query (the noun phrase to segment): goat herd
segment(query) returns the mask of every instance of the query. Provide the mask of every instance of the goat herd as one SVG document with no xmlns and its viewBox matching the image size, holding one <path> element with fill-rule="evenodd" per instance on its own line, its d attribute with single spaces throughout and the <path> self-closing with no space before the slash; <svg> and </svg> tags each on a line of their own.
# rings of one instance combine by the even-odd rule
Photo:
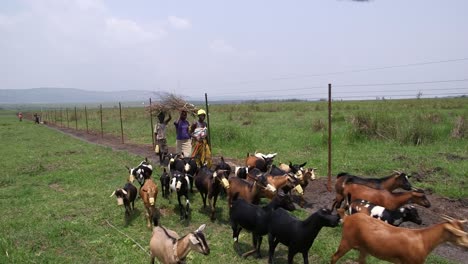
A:
<svg viewBox="0 0 468 264">
<path fill-rule="evenodd" d="M 384 178 L 363 178 L 344 173 L 338 174 L 335 185 L 336 197 L 332 206 L 332 210 L 324 208 L 318 210 L 302 221 L 287 213 L 295 208 L 292 195 L 300 197 L 300 204 L 304 204 L 303 192 L 309 181 L 315 179 L 315 168 L 304 169 L 306 163 L 298 165 L 290 164 L 273 165 L 273 160 L 277 153 L 266 155 L 257 153 L 247 156 L 245 166 L 232 168 L 221 158 L 214 170 L 205 166 L 198 167 L 194 159 L 168 153 L 162 167 L 162 173 L 160 177 L 160 187 L 163 197 L 169 199 L 171 191 L 176 193 L 181 219 L 188 219 L 190 215 L 189 193 L 193 193 L 193 184 L 202 197 L 204 209 L 208 200 L 211 220 L 215 220 L 216 202 L 219 194 L 224 191 L 227 195 L 230 220 L 234 241 L 236 245 L 242 228 L 252 233 L 253 249 L 241 256 L 246 257 L 253 254 L 260 259 L 260 248 L 263 236 L 268 234 L 269 249 L 268 263 L 272 263 L 276 246 L 281 243 L 288 247 L 288 263 L 292 263 L 295 255 L 301 252 L 304 262 L 308 264 L 308 251 L 322 227 L 335 227 L 342 223 L 342 238 L 338 248 L 331 258 L 331 264 L 335 262 L 353 248 L 359 251 L 359 263 L 365 263 L 367 254 L 393 263 L 424 263 L 427 256 L 438 244 L 448 241 L 468 249 L 468 234 L 464 230 L 463 225 L 468 220 L 458 220 L 448 216 L 442 216 L 445 221 L 426 228 L 414 229 L 398 227 L 403 221 L 410 221 L 418 224 L 422 222 L 415 207 L 409 204 L 416 204 L 426 207 L 432 206 L 423 191 L 412 187 L 405 173 L 397 172 Z M 197 230 L 181 237 L 177 233 L 158 224 L 160 215 L 156 207 L 158 188 L 152 176 L 153 169 L 146 158 L 136 168 L 128 168 L 130 175 L 128 181 L 123 188 L 116 190 L 111 196 L 116 196 L 119 205 L 125 205 L 125 218 L 127 223 L 133 209 L 138 189 L 131 183 L 136 179 L 140 185 L 139 194 L 144 204 L 148 229 L 154 225 L 150 242 L 151 264 L 156 258 L 163 263 L 182 263 L 191 250 L 207 255 L 211 252 L 203 232 L 205 225 L 200 226 Z M 260 199 L 264 197 L 271 200 L 266 206 L 259 206 Z M 391 192 L 399 188 L 406 192 Z"/>
</svg>

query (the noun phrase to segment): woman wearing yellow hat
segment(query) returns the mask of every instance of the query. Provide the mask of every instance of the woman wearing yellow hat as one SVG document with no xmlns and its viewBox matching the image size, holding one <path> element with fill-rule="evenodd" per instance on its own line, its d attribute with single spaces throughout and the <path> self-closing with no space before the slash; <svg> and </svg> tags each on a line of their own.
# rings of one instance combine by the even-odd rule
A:
<svg viewBox="0 0 468 264">
<path fill-rule="evenodd" d="M 209 169 L 212 164 L 210 146 L 209 148 L 207 124 L 205 121 L 206 113 L 203 109 L 199 109 L 197 113 L 199 119 L 196 123 L 192 124 L 191 129 L 192 133 L 192 137 L 194 141 L 194 149 L 192 153 L 192 157 L 196 160 L 198 166 L 202 166 L 206 163 Z"/>
</svg>

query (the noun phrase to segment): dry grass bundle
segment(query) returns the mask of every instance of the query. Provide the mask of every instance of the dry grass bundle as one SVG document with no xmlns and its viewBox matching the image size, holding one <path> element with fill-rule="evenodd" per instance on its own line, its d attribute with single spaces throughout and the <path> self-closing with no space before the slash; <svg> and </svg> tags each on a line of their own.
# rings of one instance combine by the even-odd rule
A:
<svg viewBox="0 0 468 264">
<path fill-rule="evenodd" d="M 158 93 L 159 101 L 156 102 L 146 109 L 153 114 L 157 115 L 158 113 L 165 112 L 175 111 L 179 112 L 184 110 L 190 114 L 195 115 L 198 109 L 194 105 L 187 102 L 181 97 L 171 93 Z"/>
</svg>

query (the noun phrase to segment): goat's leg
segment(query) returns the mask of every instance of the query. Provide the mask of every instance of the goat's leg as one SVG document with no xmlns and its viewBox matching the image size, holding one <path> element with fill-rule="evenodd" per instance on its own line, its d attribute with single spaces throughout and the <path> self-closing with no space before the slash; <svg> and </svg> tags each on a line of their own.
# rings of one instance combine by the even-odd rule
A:
<svg viewBox="0 0 468 264">
<path fill-rule="evenodd" d="M 178 192 L 177 194 L 178 203 L 179 205 L 180 217 L 181 221 L 183 219 L 185 214 L 184 210 L 184 206 L 182 205 L 181 200 L 180 201 L 181 196 Z"/>
<path fill-rule="evenodd" d="M 208 196 L 208 200 L 210 208 L 210 213 L 211 211 L 210 218 L 212 220 L 216 219 L 215 218 L 215 199 L 212 193 L 211 192 Z"/>
<path fill-rule="evenodd" d="M 187 192 L 185 195 L 184 193 L 184 195 L 186 199 L 185 215 L 185 217 L 187 220 L 189 216 L 190 204 Z"/>
<path fill-rule="evenodd" d="M 206 193 L 205 193 L 202 191 L 200 191 L 200 194 L 202 198 L 203 204 L 203 208 L 206 208 L 206 200 L 207 196 Z"/>
<path fill-rule="evenodd" d="M 366 262 L 366 260 L 367 252 L 366 252 L 362 250 L 358 253 L 360 253 L 359 256 L 359 264 L 365 264 Z"/>
<path fill-rule="evenodd" d="M 253 254 L 257 251 L 257 237 L 253 232 L 252 234 L 252 239 L 253 249 L 249 251 L 244 253 L 243 255 L 242 253 L 242 257 L 246 258 L 247 257 Z"/>
<path fill-rule="evenodd" d="M 151 228 L 150 212 L 151 212 L 149 208 L 146 208 L 146 213 L 145 213 L 147 220 L 147 227 L 150 228 Z"/>
<path fill-rule="evenodd" d="M 290 250 L 288 250 L 288 264 L 293 264 L 293 260 L 295 253 L 294 253 Z M 308 259 L 306 263 L 306 259 L 304 259 L 304 264 L 308 264 Z"/>
<path fill-rule="evenodd" d="M 331 264 L 335 264 L 338 260 L 339 259 L 344 256 L 347 252 L 351 250 L 351 248 L 347 243 L 342 240 L 339 247 L 332 257 L 331 262 Z"/>
<path fill-rule="evenodd" d="M 233 232 L 233 239 L 236 244 L 238 243 L 238 238 L 240 233 L 242 229 L 242 227 L 236 223 L 232 223 L 231 225 Z"/>
<path fill-rule="evenodd" d="M 308 264 L 309 263 L 308 256 L 308 250 L 303 252 L 302 253 L 304 264 Z M 291 258 L 291 263 L 293 263 L 292 260 Z M 294 256 L 293 254 L 292 259 Z"/>
<path fill-rule="evenodd" d="M 263 238 L 261 235 L 257 235 L 257 240 L 256 251 L 257 255 L 256 257 L 260 259 L 261 257 L 260 249 L 262 241 L 262 237 Z"/>
<path fill-rule="evenodd" d="M 272 234 L 270 233 L 268 237 L 269 243 L 269 257 L 268 262 L 269 264 L 273 263 L 274 252 L 276 247 L 279 242 L 279 240 L 275 240 Z"/>
</svg>

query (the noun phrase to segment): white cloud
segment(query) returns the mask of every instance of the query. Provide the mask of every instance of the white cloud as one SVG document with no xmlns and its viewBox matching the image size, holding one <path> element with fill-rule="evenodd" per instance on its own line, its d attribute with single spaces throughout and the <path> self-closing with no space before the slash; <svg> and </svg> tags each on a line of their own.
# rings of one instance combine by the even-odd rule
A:
<svg viewBox="0 0 468 264">
<path fill-rule="evenodd" d="M 105 21 L 108 36 L 112 38 L 111 41 L 117 41 L 120 43 L 127 44 L 144 42 L 153 41 L 163 37 L 166 34 L 164 30 L 160 29 L 157 29 L 153 31 L 147 30 L 133 20 L 125 19 L 121 19 L 113 17 L 109 18 Z"/>
<path fill-rule="evenodd" d="M 191 22 L 187 19 L 181 18 L 174 16 L 169 16 L 168 18 L 169 24 L 173 27 L 177 29 L 187 29 L 191 28 Z"/>
<path fill-rule="evenodd" d="M 235 52 L 235 48 L 230 45 L 223 40 L 221 39 L 217 39 L 213 41 L 212 41 L 209 46 L 212 51 L 218 53 L 231 53 Z"/>
</svg>

